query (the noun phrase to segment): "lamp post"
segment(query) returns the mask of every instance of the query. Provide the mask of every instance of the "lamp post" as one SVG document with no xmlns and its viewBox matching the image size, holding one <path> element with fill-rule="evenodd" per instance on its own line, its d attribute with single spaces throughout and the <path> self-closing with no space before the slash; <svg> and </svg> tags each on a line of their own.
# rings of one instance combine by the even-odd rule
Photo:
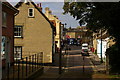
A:
<svg viewBox="0 0 120 80">
<path fill-rule="evenodd" d="M 101 31 L 101 63 L 103 63 L 102 54 L 102 28 Z"/>
<path fill-rule="evenodd" d="M 65 34 L 64 33 L 65 37 L 65 49 L 67 46 L 66 47 L 67 43 L 66 34 L 66 26 L 67 24 L 65 22 L 65 32 L 64 30 Z M 66 53 L 66 48 L 65 50 L 65 55 Z"/>
<path fill-rule="evenodd" d="M 62 72 L 62 62 L 60 61 L 62 61 L 61 57 L 62 59 L 62 55 L 61 42 L 61 22 L 60 24 L 60 45 L 59 58 L 59 74 L 63 73 Z"/>
<path fill-rule="evenodd" d="M 67 24 L 65 22 L 64 26 L 65 24 L 64 29 L 64 40 L 66 40 L 66 26 Z"/>
<path fill-rule="evenodd" d="M 59 74 L 63 73 L 62 72 L 62 49 L 61 46 L 62 48 L 61 43 L 61 31 L 62 31 L 60 26 L 60 45 L 59 58 Z M 67 25 L 66 22 L 65 25 Z M 66 31 L 65 29 L 64 31 Z M 61 23 L 60 24 L 61 26 Z"/>
</svg>

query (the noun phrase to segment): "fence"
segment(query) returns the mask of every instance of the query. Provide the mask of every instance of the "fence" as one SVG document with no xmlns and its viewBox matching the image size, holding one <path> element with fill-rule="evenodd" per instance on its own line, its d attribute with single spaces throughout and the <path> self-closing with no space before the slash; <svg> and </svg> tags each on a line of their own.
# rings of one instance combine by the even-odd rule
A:
<svg viewBox="0 0 120 80">
<path fill-rule="evenodd" d="M 14 60 L 14 64 L 13 65 L 9 67 L 9 65 L 8 63 L 7 70 L 7 74 L 5 78 L 6 79 L 19 79 L 17 80 L 21 79 L 25 79 L 29 77 L 31 75 L 35 73 L 35 72 L 43 67 L 41 64 L 43 61 L 43 53 L 41 53 L 43 52 L 32 55 L 29 56 L 21 59 L 20 60 L 16 59 Z"/>
</svg>

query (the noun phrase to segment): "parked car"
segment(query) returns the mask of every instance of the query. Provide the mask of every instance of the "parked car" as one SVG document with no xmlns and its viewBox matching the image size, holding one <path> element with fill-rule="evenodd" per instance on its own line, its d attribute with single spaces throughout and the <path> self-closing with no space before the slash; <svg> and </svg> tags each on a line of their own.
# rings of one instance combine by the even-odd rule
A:
<svg viewBox="0 0 120 80">
<path fill-rule="evenodd" d="M 81 43 L 82 39 L 81 38 L 77 38 L 76 42 L 77 40 L 77 46 L 81 46 Z"/>
<path fill-rule="evenodd" d="M 81 52 L 82 56 L 89 56 L 89 48 L 87 43 L 83 43 L 82 46 L 82 51 Z"/>
<path fill-rule="evenodd" d="M 69 38 L 68 40 L 68 44 L 71 45 L 77 45 L 77 40 L 74 38 Z"/>
<path fill-rule="evenodd" d="M 77 46 L 80 46 L 81 44 L 79 40 L 77 40 Z"/>
</svg>

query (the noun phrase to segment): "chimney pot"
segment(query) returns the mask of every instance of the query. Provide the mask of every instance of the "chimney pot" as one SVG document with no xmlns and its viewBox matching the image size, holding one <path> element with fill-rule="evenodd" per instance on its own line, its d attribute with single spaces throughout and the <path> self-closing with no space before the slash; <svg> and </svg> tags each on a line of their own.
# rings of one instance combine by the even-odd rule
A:
<svg viewBox="0 0 120 80">
<path fill-rule="evenodd" d="M 42 10 L 41 3 L 40 3 L 36 5 L 38 6 L 36 7 L 38 7 L 41 12 Z"/>
</svg>

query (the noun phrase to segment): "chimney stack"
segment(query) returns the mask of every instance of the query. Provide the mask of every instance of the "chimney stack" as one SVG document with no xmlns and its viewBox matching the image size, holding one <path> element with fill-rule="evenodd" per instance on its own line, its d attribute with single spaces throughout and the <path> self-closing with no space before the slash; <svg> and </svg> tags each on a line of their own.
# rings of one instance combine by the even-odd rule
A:
<svg viewBox="0 0 120 80">
<path fill-rule="evenodd" d="M 45 13 L 48 14 L 52 14 L 52 11 L 48 8 L 50 7 L 46 7 L 45 9 Z"/>
<path fill-rule="evenodd" d="M 24 3 L 28 4 L 27 3 L 31 1 L 28 0 L 24 0 Z"/>
<path fill-rule="evenodd" d="M 41 12 L 42 10 L 41 3 L 40 3 L 36 5 L 38 6 L 36 7 L 38 7 Z"/>
</svg>

